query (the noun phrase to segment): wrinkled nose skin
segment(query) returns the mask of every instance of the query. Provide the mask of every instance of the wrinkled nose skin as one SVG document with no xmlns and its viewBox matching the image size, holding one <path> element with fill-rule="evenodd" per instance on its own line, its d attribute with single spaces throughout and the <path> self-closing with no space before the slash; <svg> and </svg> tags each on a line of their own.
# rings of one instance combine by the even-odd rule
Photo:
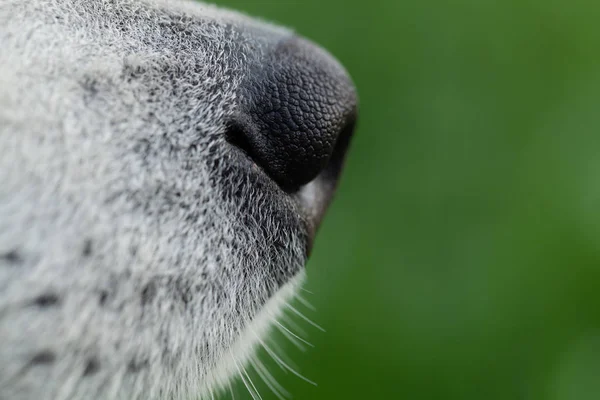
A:
<svg viewBox="0 0 600 400">
<path fill-rule="evenodd" d="M 304 39 L 293 36 L 275 45 L 262 60 L 253 64 L 239 92 L 241 111 L 229 126 L 231 141 L 240 147 L 285 191 L 294 192 L 321 174 L 331 181 L 331 186 L 335 186 L 345 151 L 355 124 L 357 109 L 357 98 L 353 83 L 344 69 L 333 57 L 319 47 Z"/>
</svg>

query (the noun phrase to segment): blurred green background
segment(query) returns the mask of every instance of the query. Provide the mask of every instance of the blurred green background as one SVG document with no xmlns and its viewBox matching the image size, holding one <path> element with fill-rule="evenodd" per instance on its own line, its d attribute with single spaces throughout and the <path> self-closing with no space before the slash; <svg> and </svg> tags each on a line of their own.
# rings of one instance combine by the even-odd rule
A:
<svg viewBox="0 0 600 400">
<path fill-rule="evenodd" d="M 279 333 L 274 341 L 302 374 L 318 383 L 316 387 L 279 368 L 263 350 L 260 357 L 294 399 L 600 399 L 600 2 L 577 0 L 449 0 L 308 0 L 296 1 L 222 0 L 219 4 L 286 25 L 328 48 L 348 68 L 359 90 L 361 105 L 359 126 L 338 195 L 321 230 L 308 269 L 307 299 L 317 308 L 316 313 L 298 302 L 296 307 L 327 330 L 324 334 L 297 317 L 293 320 L 316 347 L 303 352 Z M 249 369 L 263 400 L 277 398 L 254 372 Z M 251 399 L 240 382 L 235 387 L 235 399 Z"/>
</svg>

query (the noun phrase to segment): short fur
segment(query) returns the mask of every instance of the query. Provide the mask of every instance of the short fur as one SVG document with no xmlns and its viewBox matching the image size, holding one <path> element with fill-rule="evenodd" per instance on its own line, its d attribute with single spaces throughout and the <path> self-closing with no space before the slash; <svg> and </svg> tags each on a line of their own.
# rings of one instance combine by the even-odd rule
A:
<svg viewBox="0 0 600 400">
<path fill-rule="evenodd" d="M 236 92 L 252 64 L 261 60 L 273 43 L 292 36 L 291 32 L 206 5 L 153 0 L 0 0 L 0 399 L 190 399 L 212 391 L 237 373 L 230 360 L 233 348 L 243 362 L 265 326 L 302 279 L 308 239 L 314 229 L 308 216 L 315 213 L 287 195 L 226 141 L 227 121 L 237 112 Z M 298 198 L 315 197 L 314 191 L 298 194 Z"/>
</svg>

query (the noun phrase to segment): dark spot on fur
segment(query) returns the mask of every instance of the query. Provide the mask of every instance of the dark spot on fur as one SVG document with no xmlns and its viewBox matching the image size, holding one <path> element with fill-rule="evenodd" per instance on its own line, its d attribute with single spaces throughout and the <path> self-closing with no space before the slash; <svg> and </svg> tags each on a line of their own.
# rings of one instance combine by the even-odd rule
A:
<svg viewBox="0 0 600 400">
<path fill-rule="evenodd" d="M 54 362 L 56 358 L 56 356 L 52 351 L 48 350 L 44 350 L 34 355 L 31 359 L 29 363 L 31 366 L 42 365 L 46 365 L 50 364 Z"/>
<path fill-rule="evenodd" d="M 148 139 L 140 139 L 139 141 L 132 146 L 132 150 L 136 153 L 139 154 L 144 158 L 148 157 L 152 147 Z"/>
<path fill-rule="evenodd" d="M 126 80 L 127 82 L 131 82 L 134 80 L 138 79 L 146 73 L 145 68 L 135 63 L 130 59 L 125 59 L 122 71 L 122 75 Z"/>
<path fill-rule="evenodd" d="M 83 372 L 83 376 L 89 376 L 94 374 L 98 372 L 100 368 L 100 364 L 97 358 L 93 357 L 89 359 L 88 358 L 85 368 Z"/>
<path fill-rule="evenodd" d="M 192 291 L 191 291 L 189 286 L 184 286 L 186 287 L 179 287 L 178 290 L 180 294 L 181 300 L 184 304 L 186 306 L 193 300 L 193 296 Z"/>
<path fill-rule="evenodd" d="M 127 371 L 130 373 L 137 373 L 143 369 L 148 367 L 149 365 L 149 361 L 147 360 L 137 360 L 134 359 L 130 360 L 127 367 Z"/>
<path fill-rule="evenodd" d="M 58 295 L 54 293 L 46 293 L 41 295 L 34 299 L 33 303 L 37 306 L 42 307 L 48 307 L 56 305 L 59 303 L 60 299 Z"/>
<path fill-rule="evenodd" d="M 82 251 L 82 255 L 85 257 L 89 257 L 92 253 L 93 250 L 92 245 L 92 240 L 90 239 L 86 239 L 88 240 L 85 240 Z"/>
<path fill-rule="evenodd" d="M 156 282 L 152 281 L 145 285 L 146 286 L 142 289 L 141 296 L 141 300 L 143 305 L 145 305 L 149 303 L 153 300 L 157 293 Z"/>
<path fill-rule="evenodd" d="M 105 290 L 101 290 L 99 294 L 99 298 L 98 299 L 100 307 L 105 305 L 109 294 L 108 291 Z"/>
<path fill-rule="evenodd" d="M 15 249 L 14 249 L 2 254 L 1 252 L 0 256 L 0 260 L 2 260 L 8 263 L 13 264 L 21 264 L 23 261 L 23 259 L 19 252 Z"/>
<path fill-rule="evenodd" d="M 90 76 L 85 76 L 81 81 L 81 85 L 85 92 L 87 96 L 91 97 L 95 96 L 98 92 L 98 80 Z"/>
</svg>

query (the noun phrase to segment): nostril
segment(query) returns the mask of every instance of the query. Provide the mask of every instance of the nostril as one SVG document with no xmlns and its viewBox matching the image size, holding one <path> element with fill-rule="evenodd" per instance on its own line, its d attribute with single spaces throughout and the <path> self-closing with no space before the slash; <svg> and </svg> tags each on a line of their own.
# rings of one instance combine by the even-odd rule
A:
<svg viewBox="0 0 600 400">
<path fill-rule="evenodd" d="M 356 115 L 356 97 L 353 84 L 344 69 L 327 53 L 307 41 L 295 37 L 280 43 L 262 59 L 251 67 L 239 91 L 241 102 L 240 112 L 228 123 L 227 137 L 229 141 L 245 151 L 266 173 L 286 191 L 292 192 L 312 180 L 323 171 L 331 169 L 331 173 L 338 175 L 342 157 L 349 140 Z"/>
<path fill-rule="evenodd" d="M 248 156 L 252 157 L 252 147 L 250 143 L 250 134 L 247 123 L 244 123 L 244 118 L 237 118 L 229 121 L 226 126 L 225 138 L 228 142 L 237 147 L 247 154 Z"/>
</svg>

